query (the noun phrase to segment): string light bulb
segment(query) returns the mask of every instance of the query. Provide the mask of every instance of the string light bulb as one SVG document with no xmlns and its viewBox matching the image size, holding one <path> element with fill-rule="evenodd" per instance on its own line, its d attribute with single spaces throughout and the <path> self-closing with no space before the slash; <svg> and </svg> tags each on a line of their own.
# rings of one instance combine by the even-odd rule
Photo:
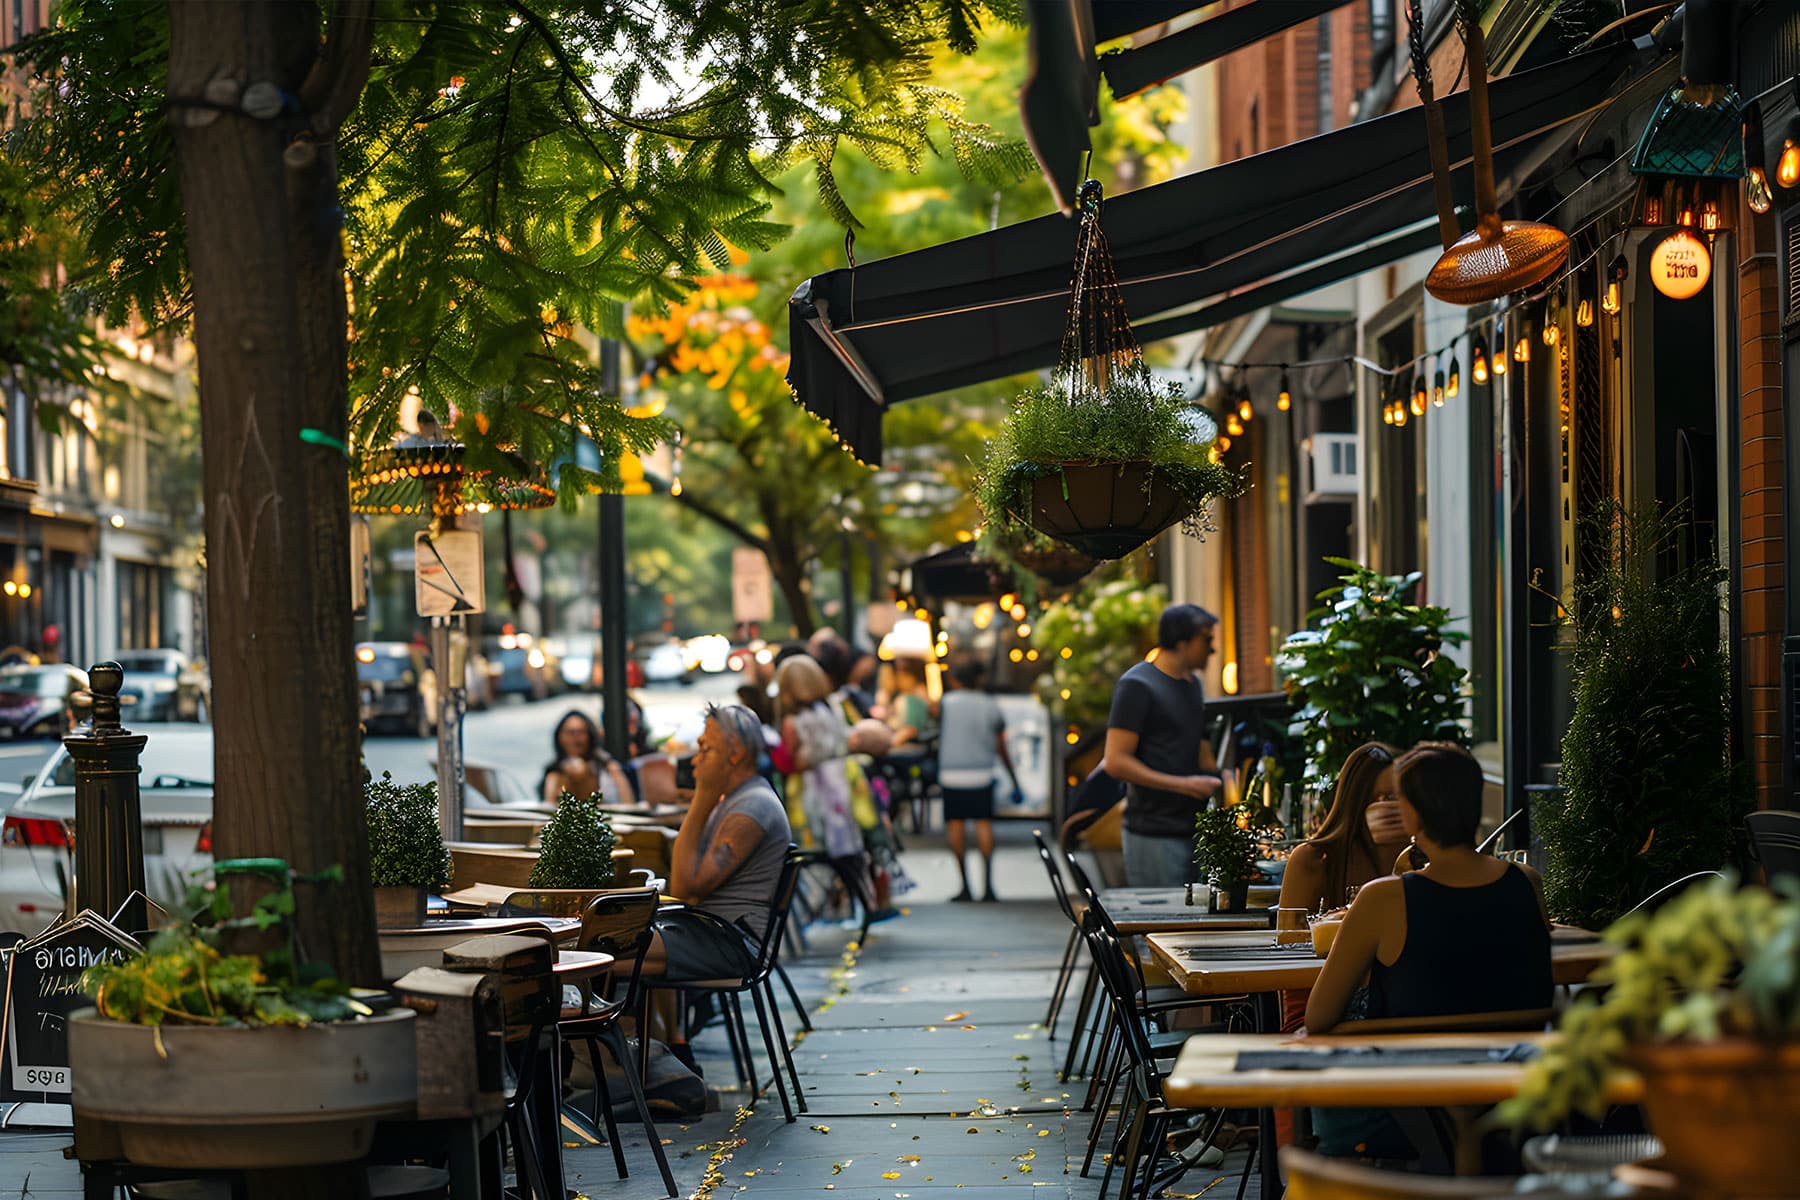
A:
<svg viewBox="0 0 1800 1200">
<path fill-rule="evenodd" d="M 1391 426 L 1395 423 L 1393 404 L 1383 404 L 1382 413 L 1382 418 L 1385 424 Z"/>
<path fill-rule="evenodd" d="M 1394 425 L 1397 427 L 1403 427 L 1407 424 L 1408 416 L 1407 404 L 1397 401 L 1394 405 Z"/>
<path fill-rule="evenodd" d="M 1247 391 L 1240 394 L 1239 402 L 1237 408 L 1237 414 L 1240 420 L 1247 422 L 1253 420 L 1254 412 L 1250 397 Z"/>
<path fill-rule="evenodd" d="M 1228 452 L 1231 446 L 1231 440 L 1229 436 L 1221 434 L 1215 441 L 1215 448 L 1221 454 Z"/>
<path fill-rule="evenodd" d="M 1558 343 L 1560 332 L 1558 323 L 1547 319 L 1541 334 L 1544 344 L 1548 347 L 1554 348 Z"/>
<path fill-rule="evenodd" d="M 1450 364 L 1445 395 L 1452 400 L 1458 396 L 1460 389 L 1460 375 L 1459 360 L 1453 355 Z"/>
<path fill-rule="evenodd" d="M 1602 300 L 1602 309 L 1610 315 L 1616 315 L 1622 310 L 1622 283 L 1627 278 L 1629 267 L 1628 260 L 1622 254 L 1615 257 L 1609 265 L 1607 275 L 1608 281 Z"/>
<path fill-rule="evenodd" d="M 1594 321 L 1594 311 L 1592 299 L 1584 298 L 1577 303 L 1575 319 L 1577 325 L 1584 328 L 1592 326 Z"/>
<path fill-rule="evenodd" d="M 1785 189 L 1792 189 L 1800 185 L 1800 144 L 1790 126 L 1789 136 L 1784 139 L 1783 148 L 1778 161 L 1776 173 L 1776 182 Z"/>
<path fill-rule="evenodd" d="M 1515 361 L 1527 364 L 1530 360 L 1530 340 L 1528 336 L 1521 334 L 1514 348 L 1513 355 Z"/>
<path fill-rule="evenodd" d="M 1444 371 L 1440 369 L 1435 374 L 1432 401 L 1433 407 L 1444 408 L 1446 393 L 1446 376 Z"/>
<path fill-rule="evenodd" d="M 1744 106 L 1742 131 L 1745 178 L 1744 196 L 1748 207 L 1757 215 L 1766 214 L 1772 206 L 1773 199 L 1765 164 L 1765 143 L 1760 101 L 1754 101 Z"/>
<path fill-rule="evenodd" d="M 1504 377 L 1508 370 L 1508 357 L 1505 342 L 1505 329 L 1503 324 L 1496 327 L 1496 337 L 1494 349 L 1490 362 L 1491 375 L 1496 378 Z"/>
<path fill-rule="evenodd" d="M 1228 415 L 1226 423 L 1226 432 L 1231 436 L 1241 436 L 1244 432 L 1244 427 L 1238 414 L 1234 412 Z"/>
<path fill-rule="evenodd" d="M 1424 374 L 1422 369 L 1415 375 L 1415 383 L 1410 404 L 1410 411 L 1413 416 L 1423 416 L 1427 403 L 1428 397 Z"/>
<path fill-rule="evenodd" d="M 1767 213 L 1772 206 L 1773 199 L 1765 169 L 1760 164 L 1748 168 L 1746 174 L 1746 201 L 1751 210 L 1759 215 Z"/>
<path fill-rule="evenodd" d="M 1479 335 L 1472 339 L 1472 368 L 1471 373 L 1473 381 L 1476 385 L 1486 385 L 1489 380 L 1489 368 L 1485 342 Z"/>
<path fill-rule="evenodd" d="M 1281 371 L 1280 386 L 1277 399 L 1277 411 L 1286 412 L 1291 409 L 1291 391 L 1287 369 L 1284 365 Z"/>
</svg>

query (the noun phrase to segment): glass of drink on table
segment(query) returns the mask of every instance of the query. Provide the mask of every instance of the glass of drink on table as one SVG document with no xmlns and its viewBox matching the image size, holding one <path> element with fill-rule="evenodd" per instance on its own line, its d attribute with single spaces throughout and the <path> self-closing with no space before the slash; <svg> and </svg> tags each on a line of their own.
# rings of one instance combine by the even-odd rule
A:
<svg viewBox="0 0 1800 1200">
<path fill-rule="evenodd" d="M 1320 958 L 1327 957 L 1336 934 L 1341 926 L 1346 912 L 1340 909 L 1316 915 L 1311 918 L 1310 933 L 1315 955 Z"/>
<path fill-rule="evenodd" d="M 1312 940 L 1307 925 L 1308 912 L 1304 907 L 1277 907 L 1275 911 L 1276 945 L 1290 945 L 1307 944 Z"/>
</svg>

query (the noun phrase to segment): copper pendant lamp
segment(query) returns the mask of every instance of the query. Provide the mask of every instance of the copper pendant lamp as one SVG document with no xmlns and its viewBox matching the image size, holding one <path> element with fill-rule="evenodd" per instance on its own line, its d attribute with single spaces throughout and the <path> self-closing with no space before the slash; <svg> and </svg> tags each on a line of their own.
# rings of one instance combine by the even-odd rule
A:
<svg viewBox="0 0 1800 1200">
<path fill-rule="evenodd" d="M 556 502 L 555 492 L 538 472 L 533 471 L 520 459 L 514 459 L 508 471 L 472 470 L 464 463 L 465 446 L 444 436 L 435 418 L 428 411 L 421 413 L 419 434 L 399 436 L 391 446 L 359 456 L 350 473 L 350 506 L 353 513 L 389 516 L 418 515 L 451 520 L 463 513 L 547 508 Z"/>
<path fill-rule="evenodd" d="M 1569 239 L 1560 229 L 1538 222 L 1501 219 L 1498 211 L 1489 110 L 1485 43 L 1478 6 L 1469 0 L 1457 0 L 1457 17 L 1464 36 L 1470 81 L 1470 117 L 1477 223 L 1474 230 L 1460 237 L 1449 204 L 1448 158 L 1441 114 L 1430 92 L 1429 65 L 1425 62 L 1417 0 L 1409 0 L 1409 17 L 1413 23 L 1414 71 L 1427 115 L 1444 253 L 1426 276 L 1425 289 L 1440 301 L 1465 306 L 1491 301 L 1541 282 L 1562 267 L 1569 253 Z"/>
</svg>

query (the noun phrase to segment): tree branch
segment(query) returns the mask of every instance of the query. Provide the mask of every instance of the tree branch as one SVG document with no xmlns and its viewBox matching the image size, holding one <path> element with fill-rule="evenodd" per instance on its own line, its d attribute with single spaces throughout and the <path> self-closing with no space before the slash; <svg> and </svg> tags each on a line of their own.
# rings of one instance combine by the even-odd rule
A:
<svg viewBox="0 0 1800 1200">
<path fill-rule="evenodd" d="M 675 501 L 718 526 L 750 547 L 768 556 L 771 546 L 768 540 L 756 534 L 739 521 L 695 496 L 691 490 L 686 489 L 677 497 L 670 493 L 668 481 L 646 470 L 644 478 L 655 492 L 671 496 Z"/>
<path fill-rule="evenodd" d="M 371 67 L 372 20 L 373 0 L 341 0 L 333 11 L 322 51 L 299 88 L 298 97 L 304 110 L 312 114 L 313 130 L 322 139 L 333 137 L 355 106 L 367 82 Z"/>
</svg>

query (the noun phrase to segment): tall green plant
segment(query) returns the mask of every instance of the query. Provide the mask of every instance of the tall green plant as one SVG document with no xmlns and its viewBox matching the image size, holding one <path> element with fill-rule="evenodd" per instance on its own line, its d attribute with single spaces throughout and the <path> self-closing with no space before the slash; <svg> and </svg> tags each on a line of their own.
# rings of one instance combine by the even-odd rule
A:
<svg viewBox="0 0 1800 1200">
<path fill-rule="evenodd" d="M 1255 862 L 1257 844 L 1255 832 L 1239 824 L 1240 808 L 1210 808 L 1199 813 L 1196 819 L 1194 859 L 1201 876 L 1221 888 L 1255 880 L 1259 875 Z"/>
<path fill-rule="evenodd" d="M 1453 620 L 1448 608 L 1415 603 L 1421 574 L 1386 576 L 1348 559 L 1325 559 L 1344 570 L 1341 585 L 1318 594 L 1325 607 L 1308 614 L 1319 627 L 1289 636 L 1277 658 L 1296 710 L 1288 732 L 1301 743 L 1305 757 L 1302 786 L 1315 791 L 1331 790 L 1347 754 L 1362 744 L 1377 740 L 1405 748 L 1432 739 L 1465 744 L 1463 682 L 1467 671 L 1442 652 L 1443 646 L 1460 646 L 1468 635 L 1448 628 Z"/>
<path fill-rule="evenodd" d="M 612 855 L 617 843 L 609 818 L 600 808 L 601 798 L 597 793 L 582 799 L 564 791 L 555 813 L 542 832 L 540 856 L 528 879 L 529 886 L 536 888 L 602 888 L 612 884 L 614 871 Z"/>
<path fill-rule="evenodd" d="M 1038 680 L 1038 691 L 1047 704 L 1060 703 L 1064 718 L 1077 728 L 1104 726 L 1110 709 L 1113 688 L 1119 677 L 1154 646 L 1158 619 L 1169 598 L 1162 585 L 1145 585 L 1136 580 L 1124 579 L 1087 586 L 1066 601 L 1050 605 L 1038 618 L 1031 636 L 1041 656 L 1052 663 L 1052 671 Z"/>
<path fill-rule="evenodd" d="M 1601 565 L 1577 577 L 1571 613 L 1576 632 L 1572 669 L 1575 711 L 1561 745 L 1560 795 L 1550 795 L 1534 809 L 1533 820 L 1547 851 L 1544 873 L 1546 903 L 1553 915 L 1593 929 L 1603 926 L 1669 881 L 1728 861 L 1733 829 L 1748 805 L 1748 777 L 1731 762 L 1728 655 L 1721 636 L 1721 589 L 1726 573 L 1711 559 L 1675 566 L 1682 525 L 1675 514 L 1651 508 L 1630 513 L 1615 502 L 1585 521 L 1585 533 L 1604 551 L 1588 559 Z"/>
</svg>

